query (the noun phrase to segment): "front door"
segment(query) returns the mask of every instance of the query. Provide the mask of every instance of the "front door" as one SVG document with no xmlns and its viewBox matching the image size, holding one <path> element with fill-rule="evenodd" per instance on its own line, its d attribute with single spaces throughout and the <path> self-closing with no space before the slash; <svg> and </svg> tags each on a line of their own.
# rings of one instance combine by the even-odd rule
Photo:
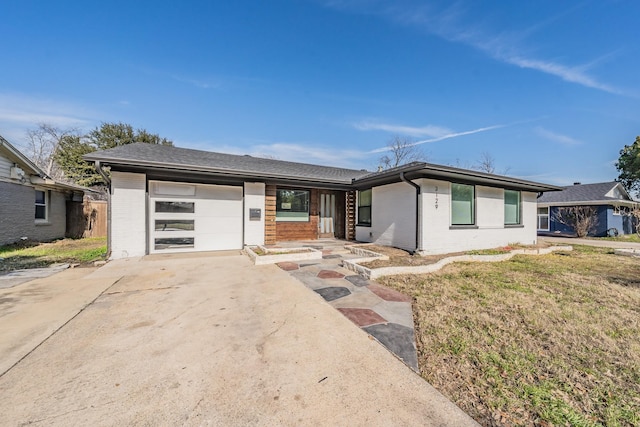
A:
<svg viewBox="0 0 640 427">
<path fill-rule="evenodd" d="M 319 196 L 320 196 L 319 223 L 319 238 L 335 238 L 336 216 L 336 197 L 334 192 L 324 192 L 320 191 Z"/>
</svg>

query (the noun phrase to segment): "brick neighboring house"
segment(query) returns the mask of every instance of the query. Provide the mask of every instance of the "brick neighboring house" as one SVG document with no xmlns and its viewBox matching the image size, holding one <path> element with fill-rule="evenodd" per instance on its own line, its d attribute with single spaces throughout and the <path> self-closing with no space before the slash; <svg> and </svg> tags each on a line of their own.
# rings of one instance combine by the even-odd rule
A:
<svg viewBox="0 0 640 427">
<path fill-rule="evenodd" d="M 56 182 L 7 141 L 0 135 L 0 246 L 16 242 L 24 237 L 36 241 L 49 241 L 65 237 L 67 226 L 67 203 L 82 203 L 84 192 L 82 187 Z"/>
<path fill-rule="evenodd" d="M 588 236 L 601 237 L 606 236 L 610 229 L 613 234 L 614 230 L 619 234 L 633 234 L 638 226 L 630 212 L 633 208 L 639 206 L 640 203 L 634 200 L 619 182 L 604 182 L 602 183 L 584 184 L 578 183 L 565 187 L 560 191 L 543 194 L 538 200 L 538 234 L 543 235 L 566 234 L 575 234 L 575 231 L 568 226 L 557 221 L 556 216 L 560 208 L 566 207 L 583 206 L 594 207 L 598 219 L 597 227 Z"/>
<path fill-rule="evenodd" d="M 84 159 L 110 168 L 110 258 L 136 257 L 152 253 L 160 253 L 241 249 L 245 245 L 274 244 L 280 241 L 337 238 L 393 246 L 425 254 L 435 254 L 503 246 L 513 243 L 535 244 L 537 240 L 536 225 L 536 199 L 539 192 L 560 190 L 559 187 L 503 176 L 419 162 L 380 172 L 371 172 L 180 148 L 176 147 L 138 143 L 87 154 Z"/>
</svg>

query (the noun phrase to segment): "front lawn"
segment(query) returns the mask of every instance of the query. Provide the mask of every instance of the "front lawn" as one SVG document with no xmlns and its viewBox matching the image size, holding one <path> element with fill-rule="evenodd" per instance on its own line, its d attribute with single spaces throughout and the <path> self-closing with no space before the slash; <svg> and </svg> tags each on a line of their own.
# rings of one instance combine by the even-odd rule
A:
<svg viewBox="0 0 640 427">
<path fill-rule="evenodd" d="M 49 243 L 22 243 L 0 247 L 0 272 L 4 272 L 21 269 L 45 267 L 55 263 L 72 263 L 85 264 L 97 260 L 104 259 L 107 250 L 106 243 L 106 238 L 102 237 L 96 238 L 72 239 L 64 239 Z"/>
<path fill-rule="evenodd" d="M 412 296 L 420 369 L 424 378 L 484 426 L 532 425 L 640 425 L 640 262 L 637 258 L 616 256 L 609 249 L 575 246 L 575 251 L 539 256 L 517 256 L 508 261 L 497 263 L 467 263 L 453 264 L 434 274 L 386 277 L 379 282 Z"/>
<path fill-rule="evenodd" d="M 634 234 L 618 235 L 620 236 L 613 237 L 609 237 L 595 238 L 598 240 L 603 240 L 616 241 L 627 242 L 640 243 L 640 235 L 639 235 L 635 233 Z"/>
</svg>

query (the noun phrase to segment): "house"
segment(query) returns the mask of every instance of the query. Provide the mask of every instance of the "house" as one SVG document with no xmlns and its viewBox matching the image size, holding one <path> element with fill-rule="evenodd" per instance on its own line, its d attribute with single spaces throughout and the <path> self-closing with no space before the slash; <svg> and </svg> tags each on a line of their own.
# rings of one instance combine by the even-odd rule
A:
<svg viewBox="0 0 640 427">
<path fill-rule="evenodd" d="M 574 234 L 574 230 L 570 227 L 557 221 L 557 215 L 560 208 L 579 206 L 587 206 L 595 208 L 598 221 L 597 226 L 593 232 L 589 233 L 590 236 L 605 236 L 611 230 L 615 229 L 620 234 L 632 234 L 635 230 L 634 218 L 628 212 L 640 204 L 634 200 L 620 183 L 616 182 L 602 182 L 604 183 L 584 184 L 578 183 L 565 187 L 559 192 L 546 193 L 538 199 L 538 234 Z"/>
<path fill-rule="evenodd" d="M 436 254 L 495 247 L 515 243 L 536 244 L 536 199 L 539 192 L 560 190 L 556 187 L 514 178 L 419 162 L 378 173 L 165 146 L 137 143 L 85 155 L 85 160 L 93 162 L 98 169 L 104 166 L 110 167 L 110 247 L 111 258 L 124 258 L 156 253 L 241 249 L 246 245 L 273 244 L 282 241 L 336 238 L 389 245 L 426 254 Z"/>
<path fill-rule="evenodd" d="M 84 192 L 82 187 L 56 182 L 8 142 L 0 136 L 0 246 L 13 243 L 25 237 L 31 240 L 40 241 L 48 241 L 65 237 L 67 226 L 67 208 L 69 203 L 82 203 Z"/>
</svg>

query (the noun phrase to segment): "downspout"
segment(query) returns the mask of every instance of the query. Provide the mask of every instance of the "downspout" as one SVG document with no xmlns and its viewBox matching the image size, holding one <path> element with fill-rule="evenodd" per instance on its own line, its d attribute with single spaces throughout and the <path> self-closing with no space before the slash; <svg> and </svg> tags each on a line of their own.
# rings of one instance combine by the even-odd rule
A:
<svg viewBox="0 0 640 427">
<path fill-rule="evenodd" d="M 401 171 L 400 175 L 400 179 L 404 182 L 412 186 L 416 189 L 416 213 L 415 236 L 415 246 L 416 248 L 414 252 L 421 252 L 423 248 L 422 247 L 422 242 L 420 238 L 420 202 L 421 186 L 413 182 L 405 177 L 405 173 Z"/>
<path fill-rule="evenodd" d="M 100 160 L 94 161 L 94 166 L 96 170 L 103 179 L 107 185 L 107 249 L 107 254 L 106 258 L 109 259 L 111 255 L 112 243 L 111 232 L 112 228 L 111 223 L 112 212 L 111 211 L 112 207 L 111 198 L 111 180 L 102 169 Z"/>
</svg>

